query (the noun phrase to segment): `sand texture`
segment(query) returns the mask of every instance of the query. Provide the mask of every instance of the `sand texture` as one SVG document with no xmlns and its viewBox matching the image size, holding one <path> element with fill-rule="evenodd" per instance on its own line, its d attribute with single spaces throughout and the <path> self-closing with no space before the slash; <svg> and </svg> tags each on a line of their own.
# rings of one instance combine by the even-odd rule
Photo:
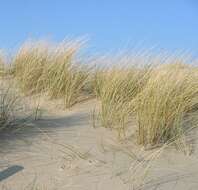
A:
<svg viewBox="0 0 198 190">
<path fill-rule="evenodd" d="M 21 190 L 25 189 L 48 190 L 129 190 L 135 189 L 156 190 L 198 190 L 198 157 L 196 145 L 196 140 L 193 141 L 193 150 L 190 155 L 172 147 L 158 148 L 146 150 L 136 144 L 132 137 L 124 141 L 119 141 L 116 134 L 110 130 L 96 125 L 95 129 L 92 125 L 91 113 L 97 105 L 96 101 L 92 100 L 75 106 L 70 110 L 62 111 L 53 105 L 43 106 L 47 110 L 40 120 L 33 122 L 31 126 L 15 131 L 11 134 L 3 134 L 0 139 L 0 172 L 1 172 L 12 166 L 19 166 L 24 169 L 0 181 L 0 189 L 4 190 Z"/>
</svg>

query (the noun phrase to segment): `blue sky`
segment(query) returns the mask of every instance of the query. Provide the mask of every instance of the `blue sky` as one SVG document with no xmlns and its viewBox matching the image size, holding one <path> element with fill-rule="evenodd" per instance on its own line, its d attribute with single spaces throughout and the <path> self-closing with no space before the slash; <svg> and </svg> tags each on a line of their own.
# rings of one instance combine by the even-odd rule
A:
<svg viewBox="0 0 198 190">
<path fill-rule="evenodd" d="M 103 52 L 107 51 L 118 50 L 124 48 L 140 47 L 161 49 L 169 51 L 181 50 L 190 51 L 198 55 L 198 1 L 196 0 L 0 0 L 0 48 L 13 49 L 19 46 L 25 40 L 30 38 L 37 39 L 47 38 L 58 42 L 66 37 L 76 37 L 86 35 L 89 39 L 88 46 L 90 50 Z"/>
</svg>

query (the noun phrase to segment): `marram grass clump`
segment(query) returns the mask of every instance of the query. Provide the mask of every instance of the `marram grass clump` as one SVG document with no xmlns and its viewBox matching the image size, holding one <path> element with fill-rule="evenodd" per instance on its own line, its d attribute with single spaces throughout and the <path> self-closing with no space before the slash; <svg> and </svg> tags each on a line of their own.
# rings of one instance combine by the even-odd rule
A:
<svg viewBox="0 0 198 190">
<path fill-rule="evenodd" d="M 40 79 L 44 71 L 48 64 L 49 58 L 49 48 L 47 43 L 42 41 L 37 41 L 39 42 L 28 42 L 24 43 L 15 56 L 13 60 L 12 69 L 12 73 L 13 73 L 20 88 L 24 94 L 29 95 L 33 94 L 34 93 L 42 91 L 44 87 L 44 84 L 40 82 Z"/>
<path fill-rule="evenodd" d="M 138 143 L 145 146 L 150 145 L 154 146 L 175 141 L 198 125 L 198 74 L 197 66 L 188 65 L 176 59 L 164 60 L 159 60 L 154 64 L 151 62 L 142 66 L 126 64 L 126 66 L 120 67 L 112 67 L 95 71 L 94 90 L 97 98 L 100 102 L 100 109 L 98 117 L 103 127 L 117 129 L 119 136 L 125 135 L 126 128 L 134 127 L 134 123 L 130 121 L 135 121 L 137 128 L 136 136 Z"/>
<path fill-rule="evenodd" d="M 27 104 L 27 101 L 25 101 L 23 96 L 20 95 L 15 86 L 13 86 L 13 81 L 9 79 L 5 79 L 7 80 L 1 80 L 0 83 L 0 132 L 13 130 L 16 129 L 26 126 L 32 122 L 35 118 L 35 112 L 34 108 L 30 108 Z"/>
<path fill-rule="evenodd" d="M 73 40 L 56 44 L 52 44 L 45 42 L 33 42 L 25 43 L 16 55 L 13 61 L 13 71 L 15 78 L 16 78 L 20 88 L 25 94 L 30 95 L 36 93 L 47 93 L 51 99 L 58 98 L 64 98 L 64 105 L 66 108 L 71 106 L 79 101 L 79 98 L 82 94 L 82 90 L 87 81 L 86 81 L 89 74 L 89 70 L 86 65 L 81 64 L 81 59 L 77 55 L 78 52 L 82 44 L 82 42 L 78 40 Z"/>
<path fill-rule="evenodd" d="M 7 74 L 9 69 L 9 65 L 7 64 L 6 57 L 4 52 L 0 50 L 0 76 L 1 78 L 5 76 L 7 75 L 5 74 Z"/>
<path fill-rule="evenodd" d="M 145 85 L 149 76 L 150 70 L 150 66 L 144 66 L 139 68 L 136 66 L 132 66 L 127 68 L 121 67 L 123 68 L 114 68 L 103 71 L 98 72 L 96 76 L 95 91 L 97 96 L 100 101 L 101 107 L 99 115 L 100 120 L 102 125 L 107 128 L 113 128 L 117 130 L 119 135 L 120 136 L 125 134 L 125 129 L 130 121 L 131 120 L 131 116 L 134 112 L 132 102 L 135 97 L 141 92 Z"/>
<path fill-rule="evenodd" d="M 76 49 L 69 51 L 65 52 L 58 54 L 60 53 L 56 53 L 46 69 L 43 75 L 43 80 L 45 81 L 44 83 L 47 88 L 48 92 L 48 94 L 52 99 L 55 98 L 63 98 L 64 100 L 64 106 L 67 108 L 78 102 L 80 97 L 83 93 L 82 92 L 85 85 L 87 81 L 87 79 L 89 75 L 89 70 L 85 65 L 81 65 L 73 60 L 73 57 L 76 50 L 74 50 Z"/>
<path fill-rule="evenodd" d="M 138 96 L 136 99 L 136 116 L 138 127 L 138 131 L 137 138 L 139 143 L 145 145 L 154 145 L 168 142 L 173 141 L 178 138 L 191 128 L 197 126 L 198 122 L 198 111 L 197 107 L 198 101 L 198 73 L 194 67 L 187 66 L 183 67 L 177 63 L 163 66 L 154 69 L 144 89 Z"/>
</svg>

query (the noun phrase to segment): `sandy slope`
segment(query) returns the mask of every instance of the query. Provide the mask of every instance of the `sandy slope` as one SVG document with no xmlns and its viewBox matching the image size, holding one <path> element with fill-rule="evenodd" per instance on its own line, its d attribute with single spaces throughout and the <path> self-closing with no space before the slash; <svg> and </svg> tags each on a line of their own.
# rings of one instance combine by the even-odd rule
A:
<svg viewBox="0 0 198 190">
<path fill-rule="evenodd" d="M 169 189 L 198 190 L 198 155 L 196 149 L 196 140 L 193 155 L 187 156 L 171 147 L 169 147 L 164 150 L 158 149 L 145 151 L 136 145 L 133 139 L 123 142 L 118 142 L 116 135 L 109 130 L 99 127 L 93 129 L 90 114 L 96 104 L 94 100 L 76 106 L 68 111 L 60 111 L 52 105 L 44 106 L 48 111 L 42 119 L 35 122 L 34 127 L 30 127 L 19 131 L 14 134 L 4 135 L 0 138 L 0 172 L 10 166 L 17 165 L 24 167 L 23 170 L 8 178 L 0 182 L 0 189 L 18 190 L 29 189 L 33 187 L 40 189 L 55 190 L 53 189 L 62 190 L 68 189 L 75 190 L 108 190 L 112 189 L 116 190 L 141 189 L 162 189 L 166 190 Z"/>
</svg>

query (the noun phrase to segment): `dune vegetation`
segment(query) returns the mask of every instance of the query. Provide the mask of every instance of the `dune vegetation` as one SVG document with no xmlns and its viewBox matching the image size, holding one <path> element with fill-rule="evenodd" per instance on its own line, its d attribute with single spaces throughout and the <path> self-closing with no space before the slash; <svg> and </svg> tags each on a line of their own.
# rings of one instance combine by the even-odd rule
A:
<svg viewBox="0 0 198 190">
<path fill-rule="evenodd" d="M 177 63 L 174 63 L 169 65 L 159 67 L 154 69 L 144 89 L 135 100 L 136 112 L 138 127 L 138 140 L 140 144 L 157 144 L 164 143 L 174 140 L 189 130 L 197 125 L 198 109 L 197 105 L 198 99 L 198 73 L 193 69 L 195 68 L 185 65 L 181 65 Z"/>
<path fill-rule="evenodd" d="M 140 68 L 139 69 L 137 65 L 133 65 L 129 68 L 118 68 L 116 67 L 101 71 L 95 74 L 95 91 L 97 96 L 100 101 L 101 105 L 101 110 L 99 114 L 99 117 L 103 126 L 107 128 L 114 128 L 118 130 L 120 136 L 125 135 L 125 129 L 129 123 L 131 119 L 131 117 L 134 112 L 133 101 L 136 97 L 142 90 L 146 84 L 149 76 L 150 71 L 150 67 L 146 65 Z"/>
<path fill-rule="evenodd" d="M 4 131 L 9 132 L 12 130 L 16 130 L 23 127 L 28 125 L 32 123 L 30 122 L 36 118 L 36 109 L 31 108 L 27 105 L 27 101 L 25 99 L 23 95 L 22 97 L 18 91 L 17 92 L 16 86 L 12 84 L 12 79 L 8 78 L 1 77 L 0 82 L 0 133 Z M 4 72 L 3 77 L 5 74 Z"/>
<path fill-rule="evenodd" d="M 98 117 L 104 127 L 117 129 L 120 138 L 121 135 L 126 136 L 125 131 L 132 126 L 131 121 L 135 121 L 137 127 L 136 138 L 138 143 L 145 146 L 149 145 L 154 146 L 175 141 L 198 125 L 198 78 L 197 65 L 189 65 L 178 59 L 160 60 L 156 63 L 151 58 L 150 62 L 140 67 L 137 63 L 130 66 L 130 59 L 126 62 L 127 68 L 115 68 L 101 71 L 96 74 L 95 90 L 101 105 Z"/>
<path fill-rule="evenodd" d="M 42 94 L 51 99 L 61 99 L 65 108 L 68 108 L 88 97 L 97 99 L 99 107 L 97 118 L 103 127 L 114 129 L 118 131 L 119 137 L 126 137 L 126 129 L 135 126 L 130 123 L 136 123 L 136 131 L 135 136 L 138 143 L 145 146 L 162 144 L 173 141 L 190 130 L 198 125 L 198 71 L 196 63 L 188 65 L 188 61 L 182 61 L 179 59 L 150 58 L 153 56 L 147 56 L 141 55 L 141 62 L 139 62 L 138 55 L 134 56 L 130 56 L 126 55 L 117 59 L 111 59 L 111 64 L 103 58 L 103 63 L 104 67 L 100 68 L 100 61 L 97 61 L 98 65 L 93 67 L 93 63 L 81 57 L 79 53 L 84 42 L 80 40 L 68 40 L 57 44 L 50 43 L 43 41 L 30 41 L 23 44 L 13 57 L 9 68 L 9 72 L 3 67 L 7 64 L 0 59 L 1 69 L 1 73 L 7 74 L 16 83 L 16 87 L 23 95 L 28 96 L 36 94 Z M 15 102 L 10 101 L 6 93 L 0 103 L 6 110 L 1 111 L 1 123 L 5 123 L 8 117 L 12 117 L 8 114 Z M 6 98 L 8 98 L 10 105 L 5 107 Z"/>
<path fill-rule="evenodd" d="M 82 90 L 86 84 L 89 70 L 76 55 L 83 42 L 77 40 L 73 41 L 63 42 L 59 44 L 51 44 L 43 41 L 37 42 L 31 42 L 25 43 L 22 47 L 17 53 L 13 61 L 13 72 L 15 77 L 22 92 L 28 95 L 39 93 L 46 93 L 51 99 L 60 98 L 64 98 L 64 105 L 66 109 L 70 107 L 77 102 L 78 102 L 81 95 Z"/>
</svg>

